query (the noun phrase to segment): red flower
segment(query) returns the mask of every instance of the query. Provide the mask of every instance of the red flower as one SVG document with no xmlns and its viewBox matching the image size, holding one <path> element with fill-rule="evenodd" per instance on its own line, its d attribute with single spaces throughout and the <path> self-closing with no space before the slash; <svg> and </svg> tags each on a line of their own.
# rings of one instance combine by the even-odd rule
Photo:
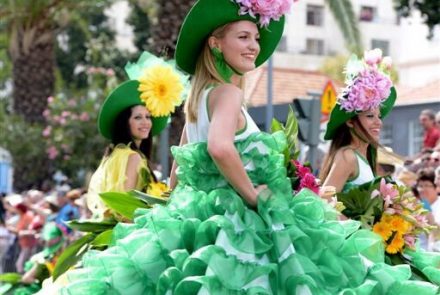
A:
<svg viewBox="0 0 440 295">
<path fill-rule="evenodd" d="M 299 190 L 303 188 L 307 188 L 317 194 L 319 193 L 319 187 L 316 182 L 316 179 L 312 173 L 306 173 L 301 179 L 299 187 Z"/>
</svg>

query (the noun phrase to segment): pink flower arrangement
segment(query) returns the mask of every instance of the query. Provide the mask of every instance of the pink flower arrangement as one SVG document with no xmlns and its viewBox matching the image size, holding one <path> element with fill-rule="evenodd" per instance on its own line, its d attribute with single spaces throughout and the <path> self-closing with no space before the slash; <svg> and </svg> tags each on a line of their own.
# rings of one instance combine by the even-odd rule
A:
<svg viewBox="0 0 440 295">
<path fill-rule="evenodd" d="M 353 68 L 359 71 L 355 73 L 346 73 L 355 78 L 348 81 L 348 84 L 337 101 L 342 109 L 348 112 L 357 112 L 366 111 L 371 109 L 380 107 L 380 104 L 386 100 L 390 95 L 392 84 L 391 80 L 385 72 L 391 68 L 391 59 L 388 57 L 382 58 L 382 53 L 380 49 L 376 49 L 365 52 L 363 61 L 357 61 L 360 65 L 355 66 L 347 65 L 347 68 Z"/>
<path fill-rule="evenodd" d="M 293 1 L 291 0 L 230 0 L 235 2 L 240 5 L 239 15 L 249 14 L 253 18 L 259 17 L 259 22 L 261 27 L 267 27 L 272 19 L 277 21 L 290 10 L 291 5 Z"/>
<path fill-rule="evenodd" d="M 384 240 L 389 242 L 390 237 L 386 233 L 395 232 L 401 235 L 403 239 L 403 243 L 399 246 L 400 252 L 405 245 L 410 248 L 414 248 L 416 237 L 420 233 L 429 231 L 432 227 L 429 224 L 426 214 L 428 213 L 423 207 L 420 201 L 409 191 L 390 183 L 386 183 L 385 179 L 382 179 L 378 189 L 372 191 L 371 196 L 373 199 L 378 197 L 383 199 L 383 210 L 380 222 L 376 223 L 372 230 L 384 237 Z M 387 250 L 390 254 L 397 250 L 393 248 L 391 253 Z"/>
<path fill-rule="evenodd" d="M 296 178 L 297 176 L 299 178 L 299 182 L 298 191 L 304 188 L 307 188 L 317 194 L 319 193 L 319 187 L 316 180 L 315 176 L 312 173 L 309 167 L 303 166 L 300 162 L 296 160 L 291 161 L 294 166 L 296 170 Z"/>
</svg>

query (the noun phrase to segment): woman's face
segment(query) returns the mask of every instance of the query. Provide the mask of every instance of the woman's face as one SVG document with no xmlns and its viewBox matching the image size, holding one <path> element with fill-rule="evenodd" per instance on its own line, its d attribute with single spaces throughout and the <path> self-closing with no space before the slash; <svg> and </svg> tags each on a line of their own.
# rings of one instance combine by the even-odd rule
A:
<svg viewBox="0 0 440 295">
<path fill-rule="evenodd" d="M 132 111 L 129 119 L 129 123 L 130 133 L 133 139 L 141 141 L 142 140 L 148 138 L 152 125 L 151 117 L 149 112 L 145 106 L 139 105 L 131 108 Z"/>
<path fill-rule="evenodd" d="M 377 142 L 379 141 L 380 137 L 380 133 L 382 125 L 382 122 L 379 108 L 376 108 L 371 110 L 363 112 L 358 114 L 358 118 L 360 123 L 368 134 L 372 138 Z"/>
<path fill-rule="evenodd" d="M 421 197 L 430 200 L 432 200 L 436 198 L 437 193 L 435 183 L 434 185 L 431 181 L 425 180 L 419 180 L 417 184 L 417 190 L 418 190 Z"/>
<path fill-rule="evenodd" d="M 255 61 L 260 51 L 259 38 L 259 32 L 256 24 L 250 21 L 239 21 L 230 24 L 225 30 L 224 36 L 220 38 L 214 38 L 217 40 L 213 46 L 218 47 L 223 54 L 226 61 L 232 68 L 241 73 L 245 73 L 254 69 L 255 69 Z"/>
</svg>

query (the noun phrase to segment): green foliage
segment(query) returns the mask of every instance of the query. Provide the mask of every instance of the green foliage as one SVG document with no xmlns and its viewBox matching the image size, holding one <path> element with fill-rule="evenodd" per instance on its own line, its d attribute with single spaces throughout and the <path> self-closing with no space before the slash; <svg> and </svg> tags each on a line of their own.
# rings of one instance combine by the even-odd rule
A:
<svg viewBox="0 0 440 295">
<path fill-rule="evenodd" d="M 152 206 L 158 204 L 164 205 L 168 202 L 167 198 L 161 197 L 157 197 L 137 190 L 133 190 L 129 192 L 129 194 L 145 202 L 149 205 Z"/>
<path fill-rule="evenodd" d="M 395 8 L 402 16 L 407 17 L 411 15 L 412 11 L 419 10 L 424 20 L 424 23 L 428 26 L 429 30 L 428 38 L 430 39 L 434 36 L 433 34 L 435 27 L 440 24 L 440 1 L 436 0 L 418 0 L 414 1 L 406 0 L 394 0 Z"/>
<path fill-rule="evenodd" d="M 346 46 L 349 51 L 359 54 L 363 53 L 363 48 L 361 40 L 361 34 L 359 28 L 358 21 L 353 8 L 352 2 L 349 0 L 327 0 L 326 2 L 329 6 L 330 10 L 332 13 L 341 31 L 346 42 Z"/>
<path fill-rule="evenodd" d="M 149 208 L 150 206 L 145 202 L 135 197 L 131 193 L 113 192 L 108 192 L 100 194 L 101 199 L 102 199 L 106 206 L 118 214 L 122 215 L 124 217 L 133 220 L 135 210 L 139 208 Z"/>
<path fill-rule="evenodd" d="M 87 232 L 100 233 L 108 230 L 113 228 L 116 224 L 116 220 L 93 221 L 95 220 L 75 220 L 67 222 L 67 225 L 72 229 L 77 230 L 83 232 Z"/>
<path fill-rule="evenodd" d="M 130 6 L 132 10 L 128 18 L 127 19 L 127 23 L 133 27 L 134 39 L 134 43 L 136 48 L 140 51 L 149 51 L 150 49 L 148 45 L 151 37 L 150 29 L 151 25 L 148 13 L 143 9 L 141 7 L 137 1 L 130 1 Z"/>
<path fill-rule="evenodd" d="M 286 125 L 284 126 L 278 121 L 276 119 L 272 119 L 271 132 L 272 133 L 279 131 L 283 131 L 286 137 L 287 141 L 287 146 L 283 153 L 285 160 L 285 165 L 289 167 L 289 163 L 292 159 L 296 160 L 299 156 L 298 141 L 298 122 L 296 117 L 291 107 L 289 107 L 288 115 L 286 121 Z"/>
<path fill-rule="evenodd" d="M 119 79 L 125 79 L 126 77 L 123 68 L 127 60 L 133 57 L 131 54 L 116 47 L 115 32 L 111 27 L 107 17 L 104 13 L 108 0 L 100 5 L 93 5 L 87 6 L 87 10 L 82 10 L 76 13 L 74 12 L 70 14 L 70 22 L 60 30 L 56 50 L 56 58 L 57 64 L 64 86 L 70 89 L 84 89 L 88 87 L 88 71 L 98 68 L 111 68 Z"/>
<path fill-rule="evenodd" d="M 367 189 L 360 187 L 354 188 L 347 192 L 342 192 L 337 194 L 338 201 L 342 202 L 345 207 L 345 209 L 341 212 L 345 215 L 350 218 L 361 221 L 362 227 L 367 229 L 371 229 L 374 223 L 379 220 L 383 210 L 383 200 L 377 197 L 375 198 L 371 198 L 371 192 L 377 188 L 373 186 Z"/>
<path fill-rule="evenodd" d="M 0 282 L 7 283 L 15 284 L 21 281 L 22 276 L 20 274 L 16 273 L 2 273 L 4 274 L 0 274 Z"/>
<path fill-rule="evenodd" d="M 89 73 L 88 77 L 89 83 L 89 88 L 87 92 L 74 96 L 70 97 L 63 93 L 57 95 L 48 99 L 48 108 L 43 112 L 47 122 L 46 128 L 41 133 L 46 140 L 45 144 L 47 155 L 56 169 L 61 171 L 78 185 L 83 185 L 84 172 L 93 171 L 98 166 L 103 154 L 106 143 L 105 139 L 98 135 L 96 124 L 99 109 L 108 92 L 112 88 L 116 86 L 116 80 L 111 69 L 94 68 L 94 71 Z"/>
<path fill-rule="evenodd" d="M 89 233 L 71 244 L 65 249 L 58 259 L 55 268 L 53 272 L 53 279 L 55 280 L 66 271 L 77 263 L 88 249 L 87 245 L 96 238 L 96 234 Z"/>
<path fill-rule="evenodd" d="M 0 104 L 0 140 L 1 146 L 10 152 L 12 157 L 12 163 L 14 168 L 19 170 L 20 179 L 15 179 L 15 186 L 21 189 L 33 187 L 41 182 L 47 175 L 47 159 L 45 151 L 45 140 L 41 135 L 44 127 L 38 123 L 28 123 L 23 117 L 6 113 L 6 105 L 4 102 Z"/>
</svg>

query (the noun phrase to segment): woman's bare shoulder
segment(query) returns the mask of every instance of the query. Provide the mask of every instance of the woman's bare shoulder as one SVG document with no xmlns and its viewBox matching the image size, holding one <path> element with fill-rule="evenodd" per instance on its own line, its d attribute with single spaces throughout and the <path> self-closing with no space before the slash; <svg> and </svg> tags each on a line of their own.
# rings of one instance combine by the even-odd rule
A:
<svg viewBox="0 0 440 295">
<path fill-rule="evenodd" d="M 228 83 L 226 84 L 221 84 L 213 88 L 210 94 L 210 96 L 214 98 L 214 99 L 218 97 L 226 97 L 236 99 L 237 97 L 240 98 L 243 96 L 243 92 L 240 88 L 235 85 Z"/>
<path fill-rule="evenodd" d="M 353 165 L 356 161 L 356 156 L 354 150 L 350 147 L 343 147 L 337 151 L 335 157 L 335 161 L 344 164 L 349 165 Z"/>
</svg>

